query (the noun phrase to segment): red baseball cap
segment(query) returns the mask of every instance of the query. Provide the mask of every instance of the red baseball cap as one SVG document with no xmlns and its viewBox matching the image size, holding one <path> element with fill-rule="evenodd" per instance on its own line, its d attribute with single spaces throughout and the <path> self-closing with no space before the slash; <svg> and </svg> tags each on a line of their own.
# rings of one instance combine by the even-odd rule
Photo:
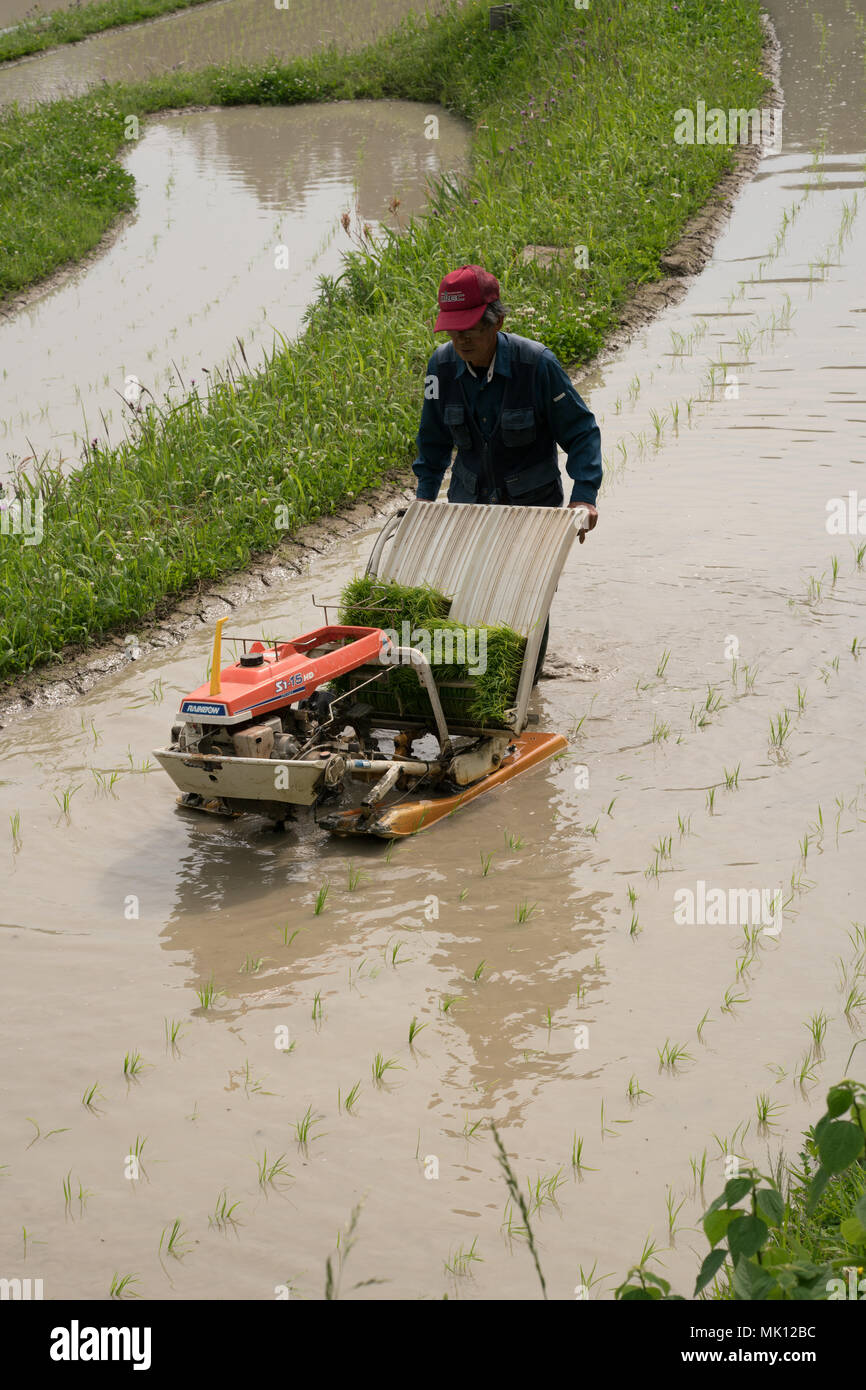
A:
<svg viewBox="0 0 866 1390">
<path fill-rule="evenodd" d="M 440 283 L 438 295 L 439 312 L 433 331 L 469 329 L 478 323 L 488 305 L 500 297 L 500 286 L 497 278 L 478 265 L 467 265 L 447 274 Z"/>
</svg>

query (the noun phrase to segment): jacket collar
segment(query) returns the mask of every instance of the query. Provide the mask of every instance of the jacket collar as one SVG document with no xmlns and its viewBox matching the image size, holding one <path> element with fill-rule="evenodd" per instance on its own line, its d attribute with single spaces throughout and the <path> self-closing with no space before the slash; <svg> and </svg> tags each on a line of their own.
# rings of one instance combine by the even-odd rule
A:
<svg viewBox="0 0 866 1390">
<path fill-rule="evenodd" d="M 512 377 L 511 364 L 511 353 L 508 335 L 500 331 L 497 336 L 497 345 L 495 357 L 494 375 L 498 374 L 508 378 Z M 452 349 L 457 365 L 455 376 L 459 378 L 464 374 L 467 365 L 463 359 L 459 357 L 452 345 Z"/>
</svg>

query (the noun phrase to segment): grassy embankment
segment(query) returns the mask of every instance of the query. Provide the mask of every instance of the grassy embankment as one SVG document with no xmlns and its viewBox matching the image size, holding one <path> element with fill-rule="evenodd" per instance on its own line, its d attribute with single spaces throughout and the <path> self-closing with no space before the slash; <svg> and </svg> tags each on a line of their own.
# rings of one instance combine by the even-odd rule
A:
<svg viewBox="0 0 866 1390">
<path fill-rule="evenodd" d="M 80 470 L 66 481 L 42 471 L 33 483 L 44 500 L 44 539 L 26 547 L 21 536 L 0 538 L 0 680 L 147 615 L 161 601 L 273 551 L 287 517 L 290 531 L 409 466 L 412 457 L 437 284 L 443 271 L 466 260 L 484 263 L 498 274 L 514 314 L 508 326 L 544 341 L 566 362 L 585 361 L 598 350 L 634 284 L 659 278 L 659 258 L 732 162 L 726 146 L 674 144 L 674 111 L 702 99 L 724 108 L 758 105 L 767 84 L 759 69 L 762 37 L 757 0 L 693 0 L 678 9 L 629 0 L 577 11 L 570 0 L 523 0 L 521 27 L 492 35 L 487 28 L 488 4 L 479 0 L 426 25 L 415 20 L 363 51 L 249 69 L 167 74 L 136 86 L 116 87 L 0 119 L 0 296 L 21 288 L 89 249 L 135 197 L 130 178 L 116 163 L 128 117 L 196 103 L 279 104 L 354 98 L 400 98 L 421 102 L 419 117 L 439 102 L 474 123 L 473 174 L 458 187 L 444 179 L 432 197 L 431 216 L 348 255 L 342 276 L 323 282 L 300 343 L 279 343 L 265 369 L 141 417 L 132 440 L 110 451 L 89 450 Z M 529 243 L 588 248 L 588 266 L 521 264 L 521 249 Z"/>
<path fill-rule="evenodd" d="M 87 4 L 79 4 L 32 19 L 25 20 L 0 36 L 0 62 L 9 61 L 50 48 L 76 42 L 98 32 L 131 24 L 205 3 L 210 0 L 92 0 Z"/>
</svg>

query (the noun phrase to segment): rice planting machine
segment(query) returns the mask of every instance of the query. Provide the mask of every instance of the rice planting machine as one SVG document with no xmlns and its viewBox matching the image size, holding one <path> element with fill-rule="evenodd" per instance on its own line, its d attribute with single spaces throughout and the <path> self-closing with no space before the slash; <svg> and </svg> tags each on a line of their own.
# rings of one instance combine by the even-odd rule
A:
<svg viewBox="0 0 866 1390">
<path fill-rule="evenodd" d="M 234 637 L 243 650 L 234 663 L 221 668 L 224 618 L 217 623 L 210 680 L 182 700 L 167 746 L 154 754 L 178 788 L 180 807 L 229 816 L 252 813 L 283 827 L 302 808 L 310 808 L 318 823 L 333 833 L 392 838 L 415 833 L 567 747 L 561 734 L 527 731 L 529 704 L 545 627 L 555 588 L 583 516 L 580 510 L 461 504 L 417 500 L 388 519 L 373 547 L 366 573 L 393 584 L 429 587 L 451 598 L 449 618 L 470 628 L 506 624 L 526 639 L 513 703 L 494 727 L 472 725 L 465 682 L 437 680 L 422 646 L 403 644 L 384 628 L 328 624 L 287 641 Z M 426 694 L 429 714 L 406 713 L 398 696 L 389 691 L 388 674 L 396 663 L 411 665 Z M 327 687 L 338 680 L 341 694 Z"/>
</svg>

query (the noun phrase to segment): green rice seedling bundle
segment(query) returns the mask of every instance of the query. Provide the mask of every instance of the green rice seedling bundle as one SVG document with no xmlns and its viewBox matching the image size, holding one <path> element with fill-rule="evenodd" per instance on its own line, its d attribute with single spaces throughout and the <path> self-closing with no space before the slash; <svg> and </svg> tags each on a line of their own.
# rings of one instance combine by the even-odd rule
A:
<svg viewBox="0 0 866 1390">
<path fill-rule="evenodd" d="M 473 629 L 449 618 L 450 599 L 427 586 L 412 587 L 389 583 L 368 576 L 356 578 L 347 585 L 341 599 L 340 622 L 351 625 L 383 627 L 393 633 L 401 644 L 419 646 L 430 661 L 446 717 L 489 728 L 506 723 L 506 712 L 514 703 L 523 662 L 525 639 L 505 625 L 484 625 Z M 361 698 L 375 708 L 406 716 L 430 714 L 429 700 L 415 670 L 409 665 L 389 666 L 377 684 L 366 686 Z M 350 675 L 334 683 L 340 693 L 350 689 L 356 680 Z"/>
</svg>

